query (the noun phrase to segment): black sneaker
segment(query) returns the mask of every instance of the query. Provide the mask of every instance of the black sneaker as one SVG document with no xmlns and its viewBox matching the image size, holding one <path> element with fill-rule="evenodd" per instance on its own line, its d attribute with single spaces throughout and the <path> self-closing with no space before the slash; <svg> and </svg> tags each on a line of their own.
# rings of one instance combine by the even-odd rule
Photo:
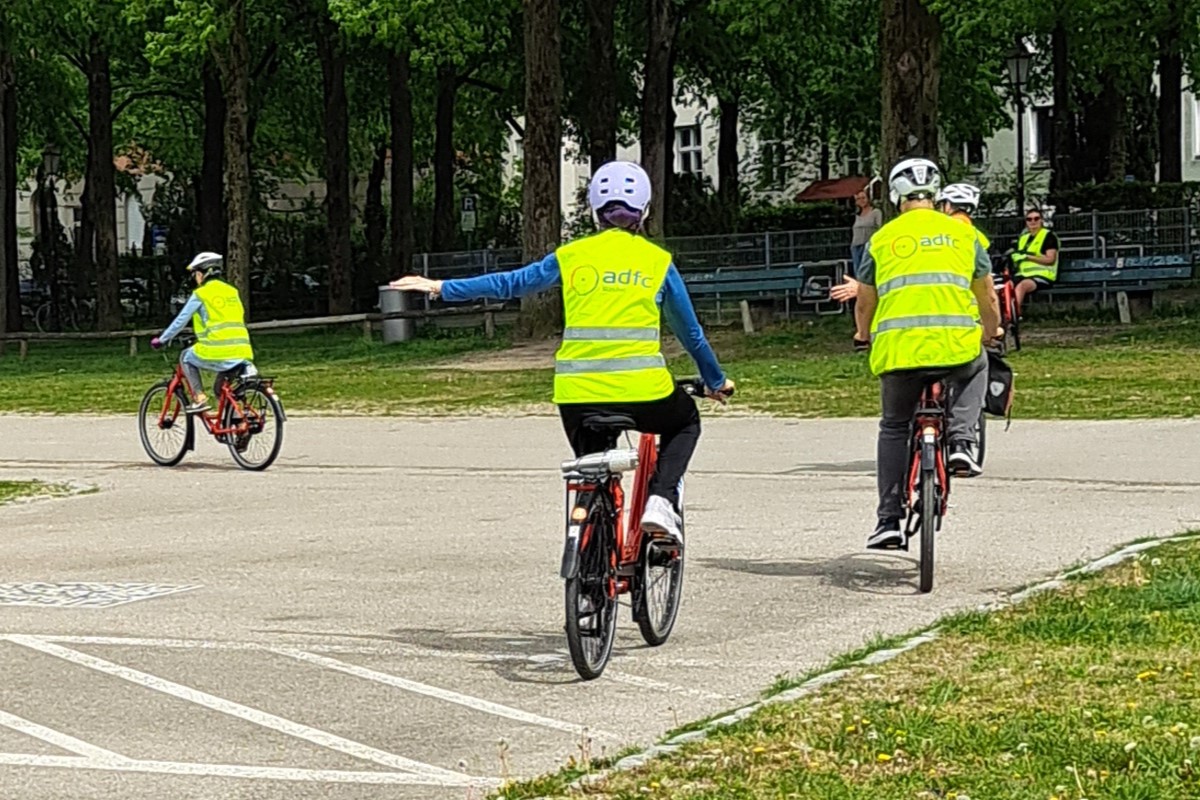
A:
<svg viewBox="0 0 1200 800">
<path fill-rule="evenodd" d="M 976 446 L 966 441 L 958 441 L 951 444 L 951 452 L 948 459 L 948 468 L 959 477 L 975 477 L 981 475 L 983 470 L 978 458 Z"/>
<path fill-rule="evenodd" d="M 867 549 L 881 549 L 885 550 L 896 549 L 907 549 L 907 538 L 901 529 L 900 520 L 880 520 L 875 530 L 867 539 Z"/>
</svg>

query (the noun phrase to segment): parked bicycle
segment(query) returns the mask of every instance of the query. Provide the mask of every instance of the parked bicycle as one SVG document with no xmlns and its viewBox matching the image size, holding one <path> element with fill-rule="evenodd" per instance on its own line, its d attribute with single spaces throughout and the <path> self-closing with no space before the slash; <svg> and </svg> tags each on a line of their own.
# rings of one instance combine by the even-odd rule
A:
<svg viewBox="0 0 1200 800">
<path fill-rule="evenodd" d="M 563 462 L 562 473 L 566 482 L 566 536 L 560 574 L 565 581 L 566 632 L 570 656 L 577 672 L 585 681 L 600 677 L 610 659 L 615 637 L 620 595 L 630 594 L 633 618 L 647 644 L 655 647 L 667 641 L 675 624 L 681 596 L 684 562 L 684 545 L 644 535 L 640 524 L 658 454 L 657 436 L 643 432 L 633 450 L 628 433 L 636 427 L 633 418 L 618 414 L 594 415 L 583 422 L 586 427 L 611 439 L 608 450 Z M 693 397 L 704 397 L 705 389 L 702 380 L 677 380 L 677 384 Z M 623 473 L 634 472 L 628 500 L 620 479 Z M 626 434 L 627 448 L 615 449 L 620 434 Z M 680 487 L 680 511 L 682 517 L 683 491 Z"/>
<path fill-rule="evenodd" d="M 153 461 L 162 466 L 174 466 L 182 460 L 188 451 L 195 449 L 195 420 L 199 419 L 206 431 L 220 443 L 227 445 L 234 461 L 245 470 L 262 471 L 272 464 L 280 452 L 286 415 L 274 389 L 274 379 L 258 375 L 253 366 L 247 363 L 218 375 L 215 384 L 216 410 L 189 415 L 184 412 L 189 400 L 182 368 L 177 362 L 173 374 L 153 385 L 143 397 L 138 415 L 140 437 L 144 448 Z M 177 337 L 182 347 L 190 344 L 185 337 Z"/>
<path fill-rule="evenodd" d="M 993 278 L 999 301 L 1001 324 L 1004 334 L 1001 340 L 1001 356 L 1009 350 L 1016 351 L 1021 350 L 1020 339 L 1020 306 L 1017 299 L 1015 278 L 1012 272 L 1012 264 L 1010 253 L 993 259 Z"/>
</svg>

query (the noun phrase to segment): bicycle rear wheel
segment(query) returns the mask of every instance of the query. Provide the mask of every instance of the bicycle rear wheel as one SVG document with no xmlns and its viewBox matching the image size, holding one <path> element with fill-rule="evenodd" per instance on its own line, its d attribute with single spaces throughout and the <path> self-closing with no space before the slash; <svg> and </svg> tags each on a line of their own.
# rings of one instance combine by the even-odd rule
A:
<svg viewBox="0 0 1200 800">
<path fill-rule="evenodd" d="M 618 604 L 617 598 L 610 593 L 610 580 L 615 576 L 611 558 L 615 534 L 611 518 L 593 504 L 590 523 L 591 529 L 587 544 L 582 553 L 580 567 L 576 575 L 565 582 L 565 627 L 570 655 L 576 671 L 583 680 L 593 680 L 602 674 L 610 658 L 615 638 Z"/>
<path fill-rule="evenodd" d="M 987 425 L 986 410 L 981 410 L 978 421 L 976 426 L 978 462 L 981 467 L 983 466 L 986 453 L 986 444 L 987 438 L 986 433 Z"/>
<path fill-rule="evenodd" d="M 920 505 L 921 513 L 920 538 L 919 590 L 923 593 L 932 591 L 934 576 L 934 542 L 940 501 L 936 479 L 936 473 L 934 469 L 923 468 L 920 480 Z"/>
<path fill-rule="evenodd" d="M 229 435 L 227 443 L 231 454 L 236 463 L 244 469 L 255 471 L 265 470 L 277 457 L 282 446 L 284 417 L 279 400 L 260 387 L 250 386 L 239 392 L 238 405 L 227 405 L 225 419 L 221 420 L 224 427 L 235 427 L 241 423 L 240 417 L 244 415 L 249 426 L 246 433 Z"/>
<path fill-rule="evenodd" d="M 181 389 L 177 388 L 172 396 L 168 396 L 169 381 L 164 380 L 151 387 L 144 396 L 138 412 L 139 434 L 143 447 L 153 461 L 162 466 L 173 466 L 179 463 L 186 453 L 192 437 L 193 419 L 184 412 L 187 401 Z"/>
</svg>

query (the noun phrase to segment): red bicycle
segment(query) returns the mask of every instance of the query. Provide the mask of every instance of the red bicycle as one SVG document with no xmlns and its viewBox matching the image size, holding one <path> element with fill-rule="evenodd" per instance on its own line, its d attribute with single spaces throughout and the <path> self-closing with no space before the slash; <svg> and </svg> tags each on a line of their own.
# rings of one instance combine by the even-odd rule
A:
<svg viewBox="0 0 1200 800">
<path fill-rule="evenodd" d="M 174 466 L 182 460 L 188 451 L 195 449 L 195 419 L 199 419 L 206 430 L 220 443 L 226 444 L 235 462 L 243 469 L 261 471 L 271 465 L 280 452 L 286 415 L 273 387 L 273 379 L 257 375 L 252 366 L 248 363 L 218 374 L 214 393 L 217 400 L 216 410 L 189 415 L 184 412 L 188 402 L 186 384 L 181 366 L 176 364 L 173 375 L 153 385 L 143 397 L 138 414 L 140 439 L 152 461 L 162 466 Z"/>
<path fill-rule="evenodd" d="M 915 535 L 920 535 L 919 588 L 922 593 L 929 593 L 933 588 L 935 539 L 948 508 L 952 471 L 947 468 L 949 450 L 945 427 L 948 407 L 946 383 L 933 379 L 923 392 L 914 419 L 910 466 L 907 483 L 908 515 L 905 535 L 909 540 Z"/>
<path fill-rule="evenodd" d="M 1001 324 L 1004 331 L 1002 355 L 1008 350 L 1008 343 L 1011 341 L 1013 351 L 1020 351 L 1020 306 L 1017 299 L 1016 284 L 1011 265 L 1011 259 L 1008 255 L 996 258 L 993 278 L 1000 305 Z"/>
<path fill-rule="evenodd" d="M 639 523 L 646 503 L 650 476 L 654 473 L 658 454 L 656 435 L 642 433 L 636 448 L 614 449 L 619 436 L 636 428 L 633 418 L 618 414 L 592 416 L 583 425 L 610 438 L 611 444 L 607 450 L 564 462 L 561 469 L 566 482 L 566 537 L 561 568 L 565 586 L 566 632 L 570 654 L 577 673 L 586 681 L 601 676 L 610 658 L 615 637 L 620 595 L 631 594 L 632 615 L 645 641 L 655 647 L 667 641 L 677 618 L 683 581 L 684 545 L 644 535 Z M 698 398 L 706 394 L 701 380 L 677 381 L 688 394 Z M 634 471 L 631 494 L 628 501 L 621 483 L 621 474 Z M 682 516 L 683 492 L 680 486 L 680 508 Z"/>
</svg>

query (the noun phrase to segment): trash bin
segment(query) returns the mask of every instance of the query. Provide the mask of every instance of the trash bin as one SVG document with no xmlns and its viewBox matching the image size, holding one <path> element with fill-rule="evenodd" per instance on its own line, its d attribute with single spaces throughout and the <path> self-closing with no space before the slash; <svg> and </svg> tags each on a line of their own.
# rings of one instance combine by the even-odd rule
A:
<svg viewBox="0 0 1200 800">
<path fill-rule="evenodd" d="M 393 312 L 409 310 L 411 293 L 403 291 L 385 285 L 379 287 L 379 305 L 381 313 L 386 316 L 382 322 L 382 339 L 385 344 L 408 341 L 413 338 L 415 329 L 415 320 L 411 318 L 399 318 L 387 319 L 386 315 Z"/>
</svg>

